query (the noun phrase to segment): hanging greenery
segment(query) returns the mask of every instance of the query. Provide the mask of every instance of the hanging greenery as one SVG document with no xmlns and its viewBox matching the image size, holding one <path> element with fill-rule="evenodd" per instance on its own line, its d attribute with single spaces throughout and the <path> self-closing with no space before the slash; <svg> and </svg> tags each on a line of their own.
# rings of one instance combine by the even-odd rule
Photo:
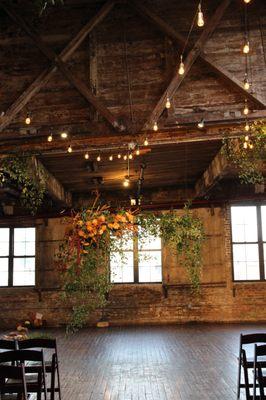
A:
<svg viewBox="0 0 266 400">
<path fill-rule="evenodd" d="M 241 183 L 246 184 L 259 184 L 264 182 L 264 177 L 262 171 L 262 166 L 266 159 L 266 126 L 264 121 L 255 121 L 250 127 L 250 131 L 246 132 L 246 134 L 239 138 L 235 139 L 224 138 L 223 143 L 223 153 L 231 163 L 237 167 L 238 171 L 238 175 Z"/>
<path fill-rule="evenodd" d="M 67 332 L 74 332 L 84 325 L 90 313 L 97 309 L 104 307 L 106 303 L 106 294 L 111 290 L 110 277 L 110 263 L 113 257 L 119 257 L 123 263 L 125 243 L 136 230 L 140 239 L 153 235 L 161 237 L 164 243 L 176 249 L 181 258 L 182 264 L 186 268 L 194 290 L 199 292 L 201 266 L 202 262 L 201 255 L 202 244 L 204 239 L 204 230 L 201 220 L 193 216 L 192 212 L 186 206 L 184 214 L 180 216 L 173 212 L 157 215 L 150 213 L 143 215 L 133 215 L 130 211 L 120 210 L 114 213 L 110 211 L 108 207 L 105 206 L 82 211 L 67 220 L 67 227 L 65 237 L 56 256 L 56 264 L 61 274 L 64 299 L 68 300 L 72 306 L 72 315 L 67 328 Z"/>
<path fill-rule="evenodd" d="M 0 186 L 13 186 L 20 191 L 20 199 L 21 205 L 31 212 L 34 215 L 42 204 L 44 199 L 46 187 L 45 184 L 45 176 L 43 172 L 39 170 L 40 167 L 35 164 L 34 159 L 30 156 L 22 155 L 24 156 L 9 156 L 1 160 L 0 165 Z"/>
<path fill-rule="evenodd" d="M 64 0 L 34 0 L 34 4 L 35 4 L 37 11 L 38 9 L 38 13 L 40 16 L 51 6 L 62 5 L 64 4 Z"/>
</svg>

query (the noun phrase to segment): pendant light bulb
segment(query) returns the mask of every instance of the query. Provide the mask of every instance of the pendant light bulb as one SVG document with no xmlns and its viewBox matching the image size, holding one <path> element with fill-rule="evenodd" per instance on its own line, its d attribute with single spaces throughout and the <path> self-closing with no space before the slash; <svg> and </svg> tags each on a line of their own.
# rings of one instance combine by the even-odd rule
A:
<svg viewBox="0 0 266 400">
<path fill-rule="evenodd" d="M 123 182 L 123 186 L 127 188 L 128 186 L 129 188 L 130 182 L 129 176 L 125 176 L 125 178 Z"/>
<path fill-rule="evenodd" d="M 245 76 L 244 81 L 244 88 L 245 90 L 249 90 L 250 86 L 250 84 L 248 80 L 247 76 Z"/>
<path fill-rule="evenodd" d="M 204 119 L 203 119 L 197 124 L 199 125 L 197 125 L 199 129 L 203 129 L 205 125 Z"/>
<path fill-rule="evenodd" d="M 49 142 L 52 142 L 53 141 L 53 137 L 51 133 L 47 138 L 48 143 Z"/>
<path fill-rule="evenodd" d="M 128 157 L 131 161 L 133 158 L 133 156 L 131 152 Z"/>
<path fill-rule="evenodd" d="M 127 155 L 124 155 L 123 158 L 126 162 L 127 159 Z"/>
<path fill-rule="evenodd" d="M 204 25 L 204 20 L 203 13 L 201 9 L 201 3 L 200 1 L 198 8 L 198 14 L 197 23 L 198 27 L 203 27 Z"/>
<path fill-rule="evenodd" d="M 165 108 L 166 106 L 166 109 L 170 109 L 171 108 L 171 104 L 170 99 L 168 96 L 166 102 Z"/>
<path fill-rule="evenodd" d="M 141 155 L 140 154 L 140 150 L 141 149 L 137 148 L 136 153 L 137 156 Z"/>
<path fill-rule="evenodd" d="M 72 153 L 73 149 L 72 148 L 70 144 L 67 151 L 69 152 L 67 153 Z"/>
<path fill-rule="evenodd" d="M 254 147 L 252 143 L 249 143 L 249 148 L 252 149 L 254 148 L 252 147 Z"/>
<path fill-rule="evenodd" d="M 181 54 L 180 59 L 180 63 L 178 71 L 179 75 L 184 75 L 185 71 L 185 67 L 183 61 L 183 57 Z"/>
<path fill-rule="evenodd" d="M 249 136 L 247 134 L 245 137 L 245 142 L 248 142 L 249 140 Z"/>
<path fill-rule="evenodd" d="M 84 156 L 84 157 L 87 161 L 89 158 L 89 153 L 87 151 Z"/>
<path fill-rule="evenodd" d="M 62 132 L 61 134 L 61 138 L 66 139 L 68 136 L 67 132 Z"/>
<path fill-rule="evenodd" d="M 31 120 L 30 115 L 28 112 L 27 115 L 25 119 L 25 123 L 26 125 L 30 125 L 31 124 Z"/>
<path fill-rule="evenodd" d="M 148 146 L 149 143 L 147 137 L 144 142 L 144 146 Z"/>
<path fill-rule="evenodd" d="M 249 113 L 249 109 L 247 103 L 246 101 L 245 106 L 243 110 L 243 114 L 245 115 L 248 115 Z"/>
<path fill-rule="evenodd" d="M 248 142 L 245 141 L 243 145 L 244 149 L 247 149 L 248 147 Z"/>
<path fill-rule="evenodd" d="M 245 130 L 247 133 L 250 129 L 250 126 L 248 122 L 246 122 L 245 126 Z"/>
<path fill-rule="evenodd" d="M 96 159 L 98 163 L 99 162 L 101 161 L 101 158 L 100 154 L 99 154 Z"/>
<path fill-rule="evenodd" d="M 244 54 L 248 54 L 250 50 L 249 41 L 246 41 L 243 47 L 243 52 Z"/>
<path fill-rule="evenodd" d="M 158 126 L 157 122 L 155 122 L 153 128 L 154 131 L 158 131 Z"/>
<path fill-rule="evenodd" d="M 117 155 L 118 160 L 119 159 L 121 159 L 121 157 L 122 157 L 120 153 Z"/>
<path fill-rule="evenodd" d="M 244 0 L 244 3 L 249 4 L 251 1 L 252 0 Z"/>
<path fill-rule="evenodd" d="M 113 155 L 110 155 L 109 158 L 110 161 L 113 161 Z"/>
</svg>

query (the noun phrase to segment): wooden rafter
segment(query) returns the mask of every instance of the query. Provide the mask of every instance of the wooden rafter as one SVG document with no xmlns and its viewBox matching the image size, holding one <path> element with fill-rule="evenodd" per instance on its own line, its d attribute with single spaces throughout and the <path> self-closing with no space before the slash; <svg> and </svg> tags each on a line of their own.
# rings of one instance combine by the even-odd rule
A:
<svg viewBox="0 0 266 400">
<path fill-rule="evenodd" d="M 1 2 L 0 4 L 5 10 L 11 18 L 17 22 L 31 37 L 35 42 L 43 53 L 54 63 L 41 73 L 34 81 L 8 109 L 1 121 L 0 126 L 0 132 L 14 119 L 17 114 L 31 99 L 49 80 L 59 67 L 65 73 L 67 72 L 67 77 L 71 82 L 79 91 L 99 112 L 102 115 L 116 128 L 123 130 L 124 128 L 110 112 L 91 92 L 83 82 L 73 76 L 73 74 L 66 68 L 65 63 L 97 24 L 99 24 L 113 8 L 115 1 L 108 1 L 99 11 L 79 32 L 70 42 L 62 52 L 58 56 L 45 45 L 40 38 L 36 36 L 20 17 L 15 14 L 5 2 Z"/>
<path fill-rule="evenodd" d="M 242 83 L 234 77 L 225 69 L 216 64 L 210 57 L 200 51 L 197 56 L 205 66 L 206 66 L 222 79 L 227 84 L 234 90 L 235 90 L 246 98 L 250 101 L 256 106 L 260 109 L 265 109 L 266 105 L 264 101 L 257 95 L 255 95 L 245 90 Z M 176 42 L 178 46 L 183 47 L 185 42 L 185 38 L 174 29 L 142 2 L 137 0 L 132 1 L 128 1 L 128 5 L 129 4 L 134 7 L 136 11 L 145 18 L 149 20 L 154 26 L 167 36 Z M 165 91 L 161 99 L 160 108 L 158 111 L 161 111 L 160 114 L 154 112 L 150 117 L 148 123 L 152 123 L 155 119 L 159 117 L 164 108 L 164 107 L 168 93 Z M 186 72 L 188 72 L 187 59 L 186 61 Z"/>
<path fill-rule="evenodd" d="M 172 97 L 180 86 L 183 81 L 188 74 L 192 66 L 202 51 L 207 41 L 217 26 L 225 12 L 227 8 L 231 2 L 231 0 L 222 0 L 222 1 L 208 22 L 208 23 L 202 32 L 199 38 L 195 43 L 192 49 L 190 50 L 185 59 L 185 71 L 183 75 L 179 75 L 177 72 L 178 68 L 178 65 L 171 81 L 167 88 L 157 103 L 150 116 L 147 122 L 146 127 L 157 121 L 165 108 L 165 105 L 167 97 Z"/>
</svg>

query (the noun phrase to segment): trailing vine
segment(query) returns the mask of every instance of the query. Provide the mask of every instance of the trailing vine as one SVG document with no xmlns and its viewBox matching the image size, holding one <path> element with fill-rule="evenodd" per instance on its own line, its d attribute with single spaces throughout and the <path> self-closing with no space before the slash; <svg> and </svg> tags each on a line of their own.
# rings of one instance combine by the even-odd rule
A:
<svg viewBox="0 0 266 400">
<path fill-rule="evenodd" d="M 223 153 L 230 162 L 238 168 L 238 175 L 241 183 L 246 184 L 259 184 L 264 182 L 264 177 L 261 168 L 266 159 L 266 125 L 261 121 L 255 121 L 250 127 L 250 132 L 240 138 L 234 139 L 224 138 L 223 143 L 224 145 L 222 149 Z"/>
<path fill-rule="evenodd" d="M 0 165 L 0 186 L 13 186 L 20 191 L 20 199 L 21 205 L 31 212 L 34 215 L 42 204 L 44 199 L 46 188 L 44 171 L 36 171 L 37 166 L 34 163 L 34 158 L 24 155 L 22 156 L 9 156 L 1 160 Z"/>
</svg>

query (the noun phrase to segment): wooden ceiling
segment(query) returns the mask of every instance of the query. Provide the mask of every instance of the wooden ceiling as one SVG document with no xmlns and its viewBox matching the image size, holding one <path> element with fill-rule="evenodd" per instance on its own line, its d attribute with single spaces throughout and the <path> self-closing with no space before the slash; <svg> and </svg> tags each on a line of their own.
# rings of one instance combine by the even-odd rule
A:
<svg viewBox="0 0 266 400">
<path fill-rule="evenodd" d="M 244 92 L 242 83 L 245 71 L 245 61 L 241 51 L 243 40 L 243 0 L 205 0 L 203 6 L 206 23 L 203 29 L 196 28 L 192 34 L 185 52 L 186 72 L 182 78 L 176 73 L 182 48 L 198 3 L 196 0 L 119 1 L 77 0 L 65 0 L 65 6 L 52 8 L 39 19 L 34 13 L 34 8 L 28 1 L 18 0 L 12 8 L 4 1 L 0 9 L 0 113 L 0 155 L 20 151 L 33 152 L 56 179 L 70 192 L 80 194 L 89 192 L 96 187 L 103 191 L 121 190 L 121 181 L 126 174 L 126 162 L 122 160 L 108 161 L 108 156 L 125 150 L 130 141 L 142 145 L 147 136 L 151 151 L 144 156 L 136 157 L 129 168 L 134 187 L 138 179 L 141 163 L 146 163 L 144 189 L 188 185 L 194 185 L 204 172 L 221 147 L 221 140 L 225 133 L 237 136 L 243 134 L 244 119 L 242 113 L 245 97 L 249 102 L 251 119 L 266 117 L 266 69 L 265 64 L 266 22 L 265 1 L 253 0 L 249 6 L 249 20 L 252 72 L 252 89 L 249 94 Z M 92 161 L 100 151 L 104 160 L 99 163 L 97 171 L 89 172 L 83 154 L 88 148 Z M 164 109 L 166 94 L 172 95 L 170 111 Z M 207 129 L 199 130 L 196 123 L 204 117 Z M 29 126 L 25 126 L 24 119 L 29 111 L 33 122 Z M 61 131 L 68 131 L 69 137 L 65 142 L 60 139 Z M 152 132 L 153 121 L 158 121 L 159 132 Z M 92 180 L 96 177 L 102 177 L 103 183 L 97 186 Z M 52 131 L 54 139 L 52 143 L 47 143 L 47 136 Z M 74 153 L 68 154 L 66 150 L 70 143 Z"/>
</svg>

